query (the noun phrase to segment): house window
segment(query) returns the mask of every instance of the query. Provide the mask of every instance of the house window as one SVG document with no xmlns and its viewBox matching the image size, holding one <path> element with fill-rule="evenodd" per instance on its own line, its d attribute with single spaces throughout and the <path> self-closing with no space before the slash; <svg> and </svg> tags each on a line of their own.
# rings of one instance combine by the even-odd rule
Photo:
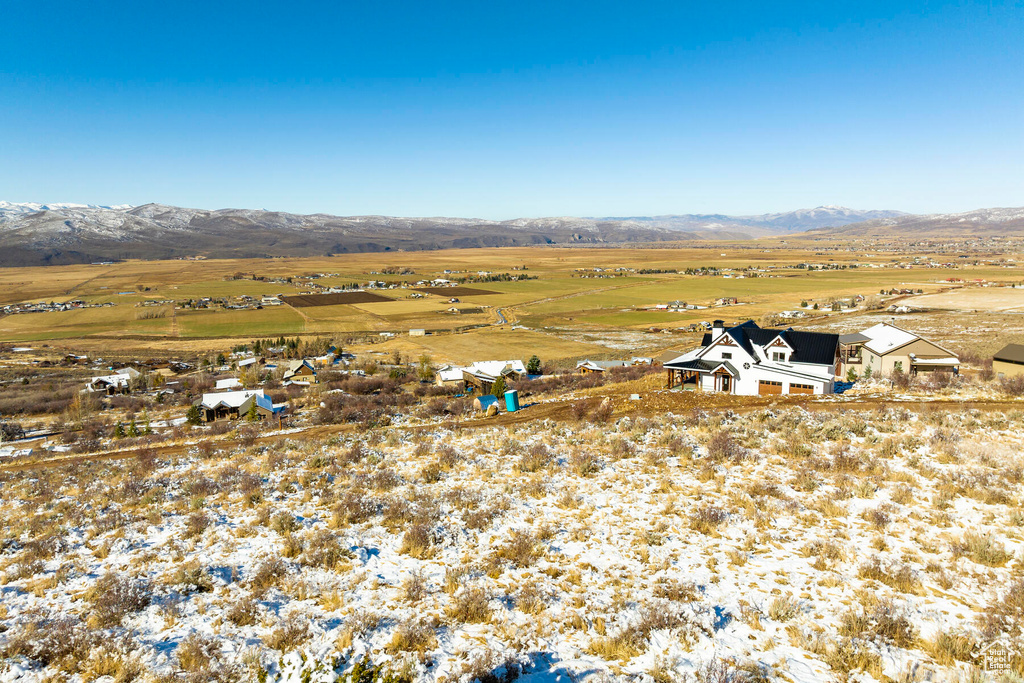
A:
<svg viewBox="0 0 1024 683">
<path fill-rule="evenodd" d="M 723 352 L 720 357 L 724 360 L 728 360 L 732 359 L 732 353 L 730 352 Z"/>
<path fill-rule="evenodd" d="M 772 356 L 772 360 L 778 362 L 785 362 L 785 352 L 773 352 Z"/>
</svg>

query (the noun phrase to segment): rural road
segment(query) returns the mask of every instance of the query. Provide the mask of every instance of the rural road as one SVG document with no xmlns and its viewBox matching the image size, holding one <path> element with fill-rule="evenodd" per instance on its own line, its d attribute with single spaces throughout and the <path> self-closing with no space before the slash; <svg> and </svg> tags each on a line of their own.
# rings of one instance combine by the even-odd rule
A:
<svg viewBox="0 0 1024 683">
<path fill-rule="evenodd" d="M 1019 411 L 1024 405 L 1024 401 L 1011 399 L 942 399 L 931 401 L 913 401 L 866 395 L 850 401 L 839 402 L 800 398 L 717 396 L 706 394 L 661 390 L 645 392 L 641 401 L 631 401 L 627 398 L 633 388 L 609 391 L 607 395 L 615 408 L 614 418 L 625 416 L 637 417 L 665 415 L 668 411 L 680 415 L 695 409 L 712 412 L 729 410 L 738 413 L 797 406 L 813 411 L 831 411 L 839 414 L 848 410 L 876 410 L 885 407 L 924 412 L 940 409 Z M 27 461 L 0 463 L 0 473 L 32 470 L 79 464 L 90 461 L 115 460 L 137 457 L 142 450 L 160 457 L 184 455 L 203 441 L 235 447 L 239 442 L 230 435 L 218 438 L 205 435 L 195 440 L 169 444 L 135 445 L 103 452 L 79 454 L 62 454 L 49 458 Z M 497 416 L 453 421 L 450 425 L 457 429 L 470 429 L 500 427 L 546 419 L 571 422 L 574 403 L 584 402 L 593 409 L 605 399 L 600 395 L 586 395 L 530 403 L 524 409 L 514 413 L 501 413 Z M 339 433 L 360 431 L 361 427 L 354 423 L 310 426 L 285 433 L 272 433 L 256 437 L 255 444 L 286 439 L 324 439 Z M 396 428 L 408 434 L 442 427 L 437 422 Z"/>
</svg>

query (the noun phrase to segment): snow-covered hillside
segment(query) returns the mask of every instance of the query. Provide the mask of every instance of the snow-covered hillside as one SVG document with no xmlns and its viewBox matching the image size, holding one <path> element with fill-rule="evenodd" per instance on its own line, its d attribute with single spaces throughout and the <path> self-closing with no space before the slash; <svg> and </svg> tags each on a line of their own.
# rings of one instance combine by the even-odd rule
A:
<svg viewBox="0 0 1024 683">
<path fill-rule="evenodd" d="M 433 423 L 405 433 L 400 426 L 320 440 L 299 434 L 248 447 L 228 441 L 201 441 L 188 455 L 160 461 L 142 452 L 139 458 L 6 474 L 3 485 L 0 610 L 0 681 L 42 680 L 62 672 L 71 680 L 149 680 L 305 682 L 332 682 L 359 662 L 380 666 L 398 681 L 430 683 L 600 681 L 669 682 L 976 681 L 979 647 L 1024 626 L 1019 499 L 1022 437 L 1021 412 L 934 409 L 918 416 L 905 409 L 812 411 L 793 408 L 736 415 L 676 415 L 603 424 L 529 422 L 516 427 L 453 430 Z"/>
</svg>

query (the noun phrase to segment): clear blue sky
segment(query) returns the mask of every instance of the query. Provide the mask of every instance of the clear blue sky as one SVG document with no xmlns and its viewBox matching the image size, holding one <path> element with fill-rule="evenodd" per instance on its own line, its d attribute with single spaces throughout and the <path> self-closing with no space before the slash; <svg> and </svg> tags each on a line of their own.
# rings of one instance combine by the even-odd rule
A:
<svg viewBox="0 0 1024 683">
<path fill-rule="evenodd" d="M 783 2 L 393 2 L 110 2 L 3 0 L 0 63 L 0 200 L 142 204 L 150 201 L 205 208 L 242 207 L 343 214 L 446 215 L 497 218 L 560 215 L 629 215 L 704 212 L 757 213 L 828 204 L 927 212 L 1024 205 L 1024 9 L 1020 3 Z"/>
</svg>

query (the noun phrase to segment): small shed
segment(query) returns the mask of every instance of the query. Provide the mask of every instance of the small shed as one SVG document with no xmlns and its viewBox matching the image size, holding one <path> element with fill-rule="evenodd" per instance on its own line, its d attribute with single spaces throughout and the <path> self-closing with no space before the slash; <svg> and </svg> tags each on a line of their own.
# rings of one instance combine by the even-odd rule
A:
<svg viewBox="0 0 1024 683">
<path fill-rule="evenodd" d="M 481 411 L 487 411 L 491 405 L 495 405 L 497 408 L 498 402 L 497 397 L 489 394 L 484 394 L 476 397 L 473 402 L 474 408 Z"/>
</svg>

